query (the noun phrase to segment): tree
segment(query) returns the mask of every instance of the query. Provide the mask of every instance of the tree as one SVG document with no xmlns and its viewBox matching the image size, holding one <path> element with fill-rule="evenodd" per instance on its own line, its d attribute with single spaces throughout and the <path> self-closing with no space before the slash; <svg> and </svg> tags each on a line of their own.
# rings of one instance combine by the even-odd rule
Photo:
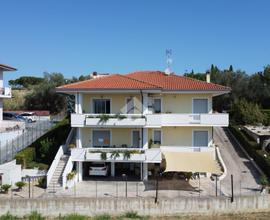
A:
<svg viewBox="0 0 270 220">
<path fill-rule="evenodd" d="M 45 73 L 44 76 L 44 80 L 40 85 L 33 87 L 33 90 L 26 96 L 25 101 L 25 105 L 26 109 L 31 110 L 48 110 L 52 113 L 58 113 L 61 111 L 65 110 L 66 104 L 66 99 L 64 95 L 59 94 L 55 92 L 55 88 L 64 84 L 65 84 L 65 80 L 62 74 L 60 73 Z"/>
<path fill-rule="evenodd" d="M 247 100 L 243 99 L 236 99 L 233 104 L 232 106 L 231 113 L 231 118 L 233 122 L 239 124 L 244 125 L 248 124 L 249 125 L 263 124 L 266 120 L 266 115 L 264 115 L 261 111 L 259 107 L 256 103 L 248 102 Z"/>
<path fill-rule="evenodd" d="M 27 89 L 32 87 L 33 86 L 41 84 L 44 80 L 43 78 L 30 76 L 24 76 L 22 77 L 21 77 L 17 79 L 13 80 L 9 80 L 9 85 L 13 88 L 20 88 Z"/>
</svg>

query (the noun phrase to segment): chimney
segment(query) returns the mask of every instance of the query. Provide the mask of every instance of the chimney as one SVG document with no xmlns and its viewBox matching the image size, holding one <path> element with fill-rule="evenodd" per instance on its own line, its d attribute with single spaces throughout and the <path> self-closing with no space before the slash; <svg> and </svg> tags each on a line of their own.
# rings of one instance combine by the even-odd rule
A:
<svg viewBox="0 0 270 220">
<path fill-rule="evenodd" d="M 211 82 L 210 73 L 208 70 L 206 73 L 206 82 L 209 83 Z"/>
</svg>

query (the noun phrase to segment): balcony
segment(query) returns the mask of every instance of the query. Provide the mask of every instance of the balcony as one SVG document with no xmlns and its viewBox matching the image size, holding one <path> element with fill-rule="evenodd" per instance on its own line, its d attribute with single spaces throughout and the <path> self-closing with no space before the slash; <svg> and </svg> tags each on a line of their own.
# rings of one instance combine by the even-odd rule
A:
<svg viewBox="0 0 270 220">
<path fill-rule="evenodd" d="M 0 98 L 11 98 L 12 94 L 11 93 L 11 88 L 9 87 L 2 87 L 4 88 L 0 88 Z"/>
<path fill-rule="evenodd" d="M 218 114 L 150 114 L 146 115 L 146 127 L 153 127 L 172 126 L 228 126 L 229 122 L 229 115 L 227 114 L 222 114 L 216 113 Z"/>
<path fill-rule="evenodd" d="M 71 150 L 71 156 L 73 161 L 92 161 L 121 162 L 139 162 L 160 163 L 161 161 L 161 150 L 159 149 L 152 149 L 132 148 L 75 148 Z"/>
<path fill-rule="evenodd" d="M 71 126 L 74 127 L 126 127 L 135 127 L 133 128 L 140 127 L 144 127 L 146 123 L 145 117 L 139 114 L 72 114 L 71 117 Z"/>
</svg>

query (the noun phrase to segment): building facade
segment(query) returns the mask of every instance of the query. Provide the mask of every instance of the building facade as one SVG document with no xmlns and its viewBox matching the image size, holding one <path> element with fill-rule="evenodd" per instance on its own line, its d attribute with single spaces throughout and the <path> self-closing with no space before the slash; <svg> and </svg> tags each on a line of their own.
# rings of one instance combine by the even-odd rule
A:
<svg viewBox="0 0 270 220">
<path fill-rule="evenodd" d="M 125 174 L 145 181 L 151 176 L 155 175 L 156 169 L 162 167 L 166 171 L 199 172 L 211 172 L 216 161 L 213 140 L 213 126 L 228 126 L 228 114 L 215 113 L 212 109 L 212 97 L 230 92 L 229 88 L 203 81 L 196 80 L 173 74 L 167 74 L 157 71 L 143 71 L 123 75 L 115 74 L 66 85 L 57 88 L 58 92 L 75 95 L 75 113 L 71 115 L 71 126 L 76 129 L 76 147 L 71 149 L 71 157 L 77 170 L 79 181 L 89 178 L 89 170 L 92 162 L 105 162 L 109 170 L 109 175 L 113 177 Z M 165 166 L 162 165 L 165 160 Z"/>
<path fill-rule="evenodd" d="M 3 76 L 5 71 L 16 71 L 16 69 L 12 67 L 6 65 L 0 64 L 0 121 L 4 120 L 3 119 L 3 99 L 7 98 L 11 98 L 12 94 L 11 96 L 11 88 L 9 87 L 4 87 L 4 85 Z"/>
</svg>

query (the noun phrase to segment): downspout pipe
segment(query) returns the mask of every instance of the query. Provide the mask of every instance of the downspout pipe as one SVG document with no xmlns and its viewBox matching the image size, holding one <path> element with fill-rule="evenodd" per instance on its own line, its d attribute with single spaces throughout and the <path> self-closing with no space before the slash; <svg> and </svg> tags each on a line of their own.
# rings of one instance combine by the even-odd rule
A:
<svg viewBox="0 0 270 220">
<path fill-rule="evenodd" d="M 143 118 L 143 102 L 144 102 L 142 90 L 140 90 L 141 98 L 141 115 Z M 144 135 L 143 134 L 144 128 L 141 128 L 141 145 L 143 149 L 144 138 Z"/>
</svg>

